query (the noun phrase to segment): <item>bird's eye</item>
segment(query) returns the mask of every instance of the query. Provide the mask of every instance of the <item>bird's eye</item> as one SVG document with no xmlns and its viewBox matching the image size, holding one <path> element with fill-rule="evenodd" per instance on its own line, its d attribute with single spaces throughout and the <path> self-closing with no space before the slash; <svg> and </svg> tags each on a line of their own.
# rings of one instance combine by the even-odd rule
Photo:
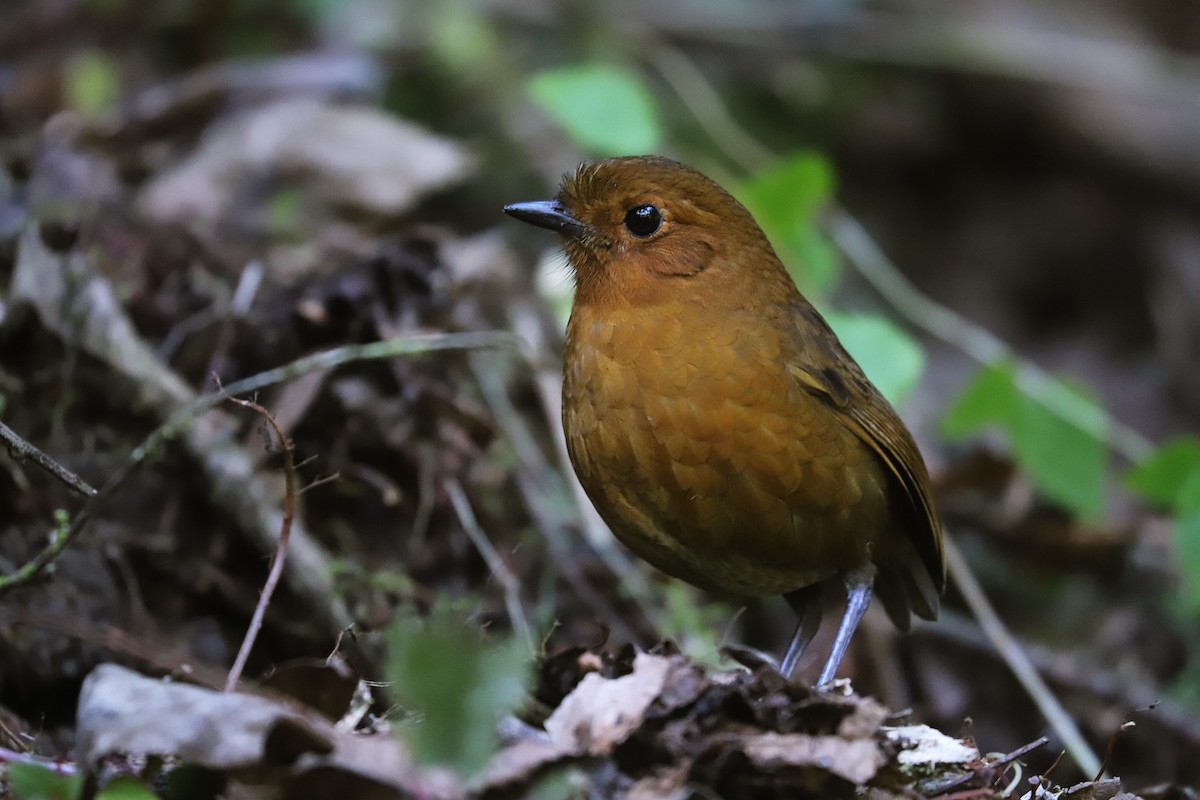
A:
<svg viewBox="0 0 1200 800">
<path fill-rule="evenodd" d="M 630 209 L 625 216 L 624 224 L 628 231 L 634 235 L 642 238 L 650 236 L 658 230 L 662 223 L 662 215 L 658 208 L 650 204 L 643 204 Z"/>
</svg>

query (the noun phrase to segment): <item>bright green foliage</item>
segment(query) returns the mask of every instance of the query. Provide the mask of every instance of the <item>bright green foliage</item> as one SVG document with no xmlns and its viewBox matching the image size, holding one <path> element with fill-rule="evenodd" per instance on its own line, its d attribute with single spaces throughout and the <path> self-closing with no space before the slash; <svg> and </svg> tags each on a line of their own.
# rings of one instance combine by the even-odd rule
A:
<svg viewBox="0 0 1200 800">
<path fill-rule="evenodd" d="M 97 795 L 97 800 L 158 800 L 158 796 L 139 781 L 131 777 L 123 776 L 114 779 L 108 783 L 104 787 Z"/>
<path fill-rule="evenodd" d="M 846 349 L 860 365 L 874 384 L 892 404 L 899 404 L 917 384 L 924 370 L 925 354 L 920 344 L 898 326 L 886 318 L 880 316 L 824 311 L 823 316 L 833 329 Z"/>
<path fill-rule="evenodd" d="M 1170 508 L 1176 507 L 1183 486 L 1193 476 L 1200 473 L 1200 440 L 1188 437 L 1181 437 L 1164 444 L 1136 465 L 1128 474 L 1126 479 L 1129 486 L 1151 502 Z"/>
<path fill-rule="evenodd" d="M 836 282 L 838 275 L 838 263 L 835 249 L 816 222 L 816 214 L 832 195 L 834 186 L 834 172 L 827 159 L 815 152 L 800 152 L 747 180 L 736 193 L 739 199 L 752 213 L 776 249 L 781 259 L 802 291 L 818 297 L 828 292 Z"/>
<path fill-rule="evenodd" d="M 601 156 L 648 154 L 658 150 L 662 136 L 662 127 L 653 95 L 637 73 L 621 67 L 599 63 L 574 66 L 537 73 L 529 80 L 528 89 L 535 102 L 565 130 L 575 144 L 592 155 Z"/>
<path fill-rule="evenodd" d="M 17 800 L 72 800 L 78 796 L 82 786 L 82 775 L 60 775 L 45 767 L 33 764 L 15 762 L 8 765 L 8 780 L 12 795 Z"/>
<path fill-rule="evenodd" d="M 1091 518 L 1098 518 L 1103 512 L 1103 488 L 1108 456 L 1106 441 L 1087 432 L 1072 421 L 1057 414 L 1037 400 L 1025 395 L 1021 406 L 1020 423 L 1013 433 L 1013 447 L 1018 460 L 1029 472 L 1035 484 L 1051 498 Z M 1067 388 L 1067 391 L 1079 391 L 1082 397 L 1086 397 L 1082 389 Z"/>
<path fill-rule="evenodd" d="M 1194 613 L 1200 611 L 1200 441 L 1193 437 L 1179 437 L 1161 446 L 1135 466 L 1126 477 L 1127 484 L 1149 501 L 1163 506 L 1174 514 L 1175 544 L 1184 581 L 1181 598 L 1186 609 Z"/>
<path fill-rule="evenodd" d="M 98 50 L 84 50 L 67 62 L 64 78 L 66 96 L 70 107 L 86 118 L 93 119 L 112 107 L 118 97 L 120 81 L 116 64 L 110 56 Z"/>
<path fill-rule="evenodd" d="M 950 439 L 963 439 L 989 424 L 999 424 L 1010 427 L 1016 415 L 1015 411 L 1018 402 L 1013 367 L 1009 362 L 997 362 L 981 369 L 943 416 L 941 423 L 943 433 Z"/>
<path fill-rule="evenodd" d="M 532 656 L 516 636 L 487 637 L 465 621 L 466 612 L 445 601 L 438 601 L 426 619 L 407 608 L 388 634 L 388 671 L 394 693 L 407 708 L 420 712 L 421 722 L 403 730 L 420 762 L 448 764 L 465 777 L 478 771 L 497 747 L 496 726 L 500 715 L 516 706 L 524 696 L 524 686 Z"/>
<path fill-rule="evenodd" d="M 1014 366 L 1006 361 L 985 366 L 947 412 L 942 423 L 943 432 L 950 438 L 962 438 L 990 425 L 997 425 L 1008 434 L 1016 461 L 1045 495 L 1068 508 L 1092 518 L 1099 517 L 1103 507 L 1103 485 L 1107 462 L 1107 444 L 1094 433 L 1103 430 L 1105 418 L 1101 409 L 1085 390 L 1060 381 L 1039 387 L 1036 397 L 1018 387 Z"/>
</svg>

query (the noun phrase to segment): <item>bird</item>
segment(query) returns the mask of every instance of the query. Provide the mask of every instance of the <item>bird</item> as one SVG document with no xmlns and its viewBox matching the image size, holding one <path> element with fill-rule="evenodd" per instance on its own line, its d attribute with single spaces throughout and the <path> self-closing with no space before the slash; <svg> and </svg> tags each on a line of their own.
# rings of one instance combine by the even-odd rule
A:
<svg viewBox="0 0 1200 800">
<path fill-rule="evenodd" d="M 933 503 L 927 467 L 909 430 L 791 278 L 752 214 L 724 188 L 695 169 L 663 156 L 625 156 L 584 163 L 564 177 L 554 200 L 511 203 L 502 209 L 511 218 L 558 233 L 575 286 L 564 351 L 562 422 L 570 460 L 586 494 L 615 536 L 635 554 L 668 575 L 712 592 L 741 597 L 782 595 L 797 615 L 796 627 L 777 669 L 791 680 L 805 649 L 819 630 L 826 592 L 845 585 L 845 609 L 816 686 L 833 682 L 857 625 L 876 594 L 896 627 L 907 631 L 913 615 L 936 619 L 946 579 L 941 526 Z"/>
</svg>

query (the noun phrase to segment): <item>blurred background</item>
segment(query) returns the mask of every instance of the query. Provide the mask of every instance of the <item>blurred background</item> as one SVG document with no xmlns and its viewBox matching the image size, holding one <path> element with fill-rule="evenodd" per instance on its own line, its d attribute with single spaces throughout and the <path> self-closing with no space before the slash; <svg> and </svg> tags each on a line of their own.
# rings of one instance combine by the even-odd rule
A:
<svg viewBox="0 0 1200 800">
<path fill-rule="evenodd" d="M 270 611 L 250 672 L 302 656 L 324 656 L 352 622 L 364 674 L 390 670 L 379 638 L 392 622 L 455 598 L 469 620 L 502 636 L 529 636 L 546 651 L 671 640 L 688 655 L 728 670 L 719 647 L 736 641 L 777 653 L 793 624 L 784 603 L 717 599 L 657 575 L 613 544 L 576 488 L 560 447 L 556 391 L 571 279 L 548 238 L 502 218 L 503 203 L 550 197 L 561 175 L 588 158 L 655 151 L 690 163 L 728 187 L 754 211 L 800 284 L 912 427 L 930 464 L 943 517 L 1005 620 L 1100 754 L 1126 720 L 1138 723 L 1113 745 L 1111 768 L 1133 787 L 1200 781 L 1200 103 L 1200 5 L 1116 0 L 888 2 L 584 2 L 337 0 L 4 0 L 0 19 L 0 420 L 90 481 L 101 485 L 151 430 L 200 393 L 322 349 L 429 332 L 512 331 L 523 348 L 458 351 L 327 367 L 261 393 L 302 458 L 301 551 Z M 50 580 L 0 595 L 0 715 L 9 731 L 35 733 L 50 754 L 70 746 L 73 705 L 83 674 L 104 658 L 168 673 L 186 662 L 221 671 L 231 661 L 262 582 L 271 535 L 260 509 L 279 500 L 278 465 L 253 419 L 226 408 L 166 447 L 96 511 L 85 534 L 58 560 Z M 1008 751 L 1051 731 L 951 590 L 942 619 L 903 637 L 872 612 L 845 668 L 857 690 L 990 751 Z M 57 512 L 82 503 L 31 463 L 0 458 L 0 563 L 7 574 L 43 548 Z M 1032 774 L 1051 767 L 1058 742 L 1027 757 Z M 223 457 L 236 451 L 253 476 L 236 478 Z M 820 641 L 801 668 L 814 676 L 828 644 Z"/>
</svg>

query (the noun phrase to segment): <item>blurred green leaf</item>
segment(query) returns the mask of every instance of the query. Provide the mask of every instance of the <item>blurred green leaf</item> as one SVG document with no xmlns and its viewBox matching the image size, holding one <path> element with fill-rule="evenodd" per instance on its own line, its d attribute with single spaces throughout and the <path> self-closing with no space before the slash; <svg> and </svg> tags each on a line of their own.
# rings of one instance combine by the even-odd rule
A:
<svg viewBox="0 0 1200 800">
<path fill-rule="evenodd" d="M 537 104 L 562 127 L 580 148 L 599 156 L 654 153 L 659 147 L 662 131 L 655 98 L 637 73 L 624 68 L 603 64 L 585 64 L 536 73 L 528 82 L 528 90 Z"/>
<path fill-rule="evenodd" d="M 97 50 L 83 50 L 67 62 L 64 77 L 64 89 L 68 105 L 85 118 L 94 119 L 112 107 L 118 97 L 120 81 L 116 63 L 109 55 Z"/>
<path fill-rule="evenodd" d="M 1200 470 L 1192 469 L 1179 484 L 1173 503 L 1178 513 L 1174 523 L 1175 541 L 1180 568 L 1184 581 L 1182 594 L 1186 608 L 1193 612 L 1200 611 Z"/>
<path fill-rule="evenodd" d="M 722 663 L 718 633 L 727 624 L 732 612 L 725 604 L 718 602 L 697 602 L 696 589 L 680 581 L 667 581 L 662 588 L 665 612 L 659 620 L 661 636 L 674 641 L 683 653 L 695 660 L 718 669 Z"/>
<path fill-rule="evenodd" d="M 1019 413 L 1020 400 L 1012 364 L 1006 361 L 1000 361 L 982 367 L 944 414 L 941 423 L 942 432 L 949 439 L 958 440 L 974 434 L 987 425 L 998 424 L 1007 429 L 1012 428 Z"/>
<path fill-rule="evenodd" d="M 905 331 L 886 318 L 878 316 L 835 312 L 828 312 L 823 315 L 845 347 L 863 369 L 874 384 L 892 404 L 898 404 L 913 390 L 922 375 L 925 364 L 925 353 L 920 344 Z"/>
<path fill-rule="evenodd" d="M 1200 515 L 1200 472 L 1193 471 L 1181 485 L 1176 501 L 1176 509 L 1183 515 Z"/>
<path fill-rule="evenodd" d="M 60 775 L 43 766 L 32 764 L 15 762 L 7 765 L 8 783 L 15 800 L 72 800 L 78 796 L 82 787 L 82 775 Z"/>
<path fill-rule="evenodd" d="M 1029 396 L 1018 387 L 1013 364 L 1003 361 L 983 367 L 943 416 L 941 428 L 949 439 L 962 439 L 989 425 L 997 425 L 1009 435 L 1015 461 L 1029 476 L 1037 488 L 1051 499 L 1090 518 L 1099 516 L 1103 508 L 1103 489 L 1108 453 L 1105 441 L 1080 428 L 1079 423 L 1086 423 L 1094 429 L 1102 429 L 1106 419 L 1103 411 L 1087 390 L 1063 381 L 1056 381 L 1038 388 L 1058 411 L 1053 411 L 1042 401 Z M 1070 419 L 1057 412 L 1071 410 Z"/>
<path fill-rule="evenodd" d="M 580 774 L 568 768 L 559 768 L 538 779 L 531 789 L 527 790 L 524 796 L 529 800 L 569 800 L 586 796 L 587 783 Z"/>
<path fill-rule="evenodd" d="M 109 781 L 97 795 L 97 800 L 158 800 L 158 796 L 138 780 L 127 776 L 121 776 Z"/>
<path fill-rule="evenodd" d="M 433 52 L 439 61 L 450 70 L 465 77 L 477 77 L 485 72 L 492 65 L 503 62 L 504 54 L 497 55 L 503 45 L 495 31 L 490 17 L 480 3 L 461 0 L 450 2 L 444 1 L 427 6 L 430 13 L 430 41 Z"/>
<path fill-rule="evenodd" d="M 1183 486 L 1196 475 L 1200 475 L 1200 441 L 1192 437 L 1180 437 L 1164 444 L 1137 464 L 1126 476 L 1128 486 L 1150 501 L 1172 509 L 1177 508 Z"/>
<path fill-rule="evenodd" d="M 1181 592 L 1184 606 L 1191 612 L 1200 611 L 1200 510 L 1176 518 L 1174 526 L 1175 541 L 1179 559 L 1179 564 L 1184 580 Z"/>
<path fill-rule="evenodd" d="M 1074 423 L 1075 427 L 1088 431 L 1100 432 L 1101 437 L 1106 436 L 1109 418 L 1107 413 L 1091 391 L 1076 382 L 1064 379 L 1052 379 L 1038 384 L 1030 389 L 1023 389 L 1023 393 L 1044 407 L 1053 411 L 1060 417 Z M 1022 389 L 1021 383 L 1018 377 L 1018 387 Z"/>
<path fill-rule="evenodd" d="M 267 216 L 266 225 L 272 235 L 283 238 L 297 236 L 303 233 L 300 223 L 301 213 L 302 194 L 297 188 L 287 187 L 275 192 L 267 205 Z"/>
<path fill-rule="evenodd" d="M 499 717 L 522 701 L 531 656 L 516 636 L 486 637 L 464 621 L 465 611 L 444 600 L 437 601 L 427 618 L 420 618 L 412 608 L 405 609 L 388 634 L 388 672 L 395 693 L 408 708 L 419 710 L 424 719 L 406 731 L 416 757 L 424 763 L 442 763 L 452 766 L 464 777 L 479 770 L 497 747 L 496 728 Z"/>
<path fill-rule="evenodd" d="M 1051 499 L 1090 518 L 1099 518 L 1103 509 L 1103 488 L 1108 455 L 1106 442 L 1081 429 L 1078 425 L 1052 411 L 1039 401 L 1021 394 L 1017 424 L 1010 432 L 1017 461 L 1029 474 L 1035 485 Z M 1078 403 L 1096 405 L 1090 394 L 1081 388 L 1062 383 L 1056 390 L 1075 394 Z"/>
<path fill-rule="evenodd" d="M 780 163 L 749 178 L 735 194 L 753 215 L 777 250 L 781 259 L 802 291 L 817 296 L 825 295 L 835 284 L 839 274 L 836 250 L 817 224 L 816 214 L 832 195 L 834 187 L 834 172 L 827 159 L 816 152 L 799 152 Z"/>
</svg>

